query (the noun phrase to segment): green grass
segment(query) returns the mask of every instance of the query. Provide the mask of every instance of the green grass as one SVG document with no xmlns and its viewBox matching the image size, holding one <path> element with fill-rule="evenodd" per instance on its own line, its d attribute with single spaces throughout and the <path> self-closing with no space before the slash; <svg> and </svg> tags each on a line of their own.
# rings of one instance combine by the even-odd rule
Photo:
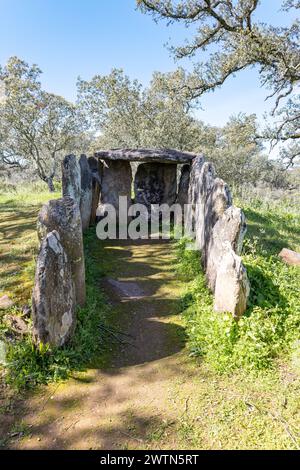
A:
<svg viewBox="0 0 300 470">
<path fill-rule="evenodd" d="M 32 388 L 40 384 L 66 379 L 72 372 L 84 370 L 89 367 L 99 367 L 104 365 L 110 354 L 111 343 L 107 334 L 103 327 L 111 328 L 112 319 L 110 309 L 99 287 L 99 281 L 102 275 L 102 270 L 94 255 L 100 247 L 94 235 L 94 229 L 85 235 L 86 274 L 87 296 L 86 307 L 77 310 L 77 324 L 74 336 L 65 348 L 51 349 L 47 346 L 42 345 L 36 348 L 29 336 L 10 345 L 7 358 L 8 363 L 6 379 L 11 386 L 18 389 Z"/>
<path fill-rule="evenodd" d="M 247 267 L 252 287 L 249 308 L 244 318 L 237 324 L 227 315 L 214 314 L 212 310 L 212 297 L 207 288 L 199 266 L 199 253 L 185 250 L 185 241 L 180 241 L 178 248 L 178 276 L 181 284 L 186 283 L 186 291 L 181 300 L 181 314 L 177 321 L 185 327 L 188 339 L 188 349 L 193 357 L 189 359 L 183 351 L 184 373 L 179 373 L 177 368 L 170 379 L 169 394 L 170 406 L 174 408 L 174 420 L 161 420 L 161 424 L 154 422 L 149 436 L 149 445 L 156 448 L 233 449 L 300 449 L 300 406 L 299 402 L 300 384 L 299 286 L 300 277 L 299 268 L 288 267 L 276 258 L 276 254 L 284 246 L 300 251 L 299 214 L 286 212 L 286 208 L 263 207 L 259 204 L 252 204 L 245 209 L 249 227 L 243 258 Z M 109 362 L 112 347 L 110 337 L 104 338 L 99 327 L 103 325 L 113 328 L 116 316 L 124 315 L 124 308 L 114 310 L 106 301 L 99 288 L 102 277 L 118 270 L 119 257 L 118 250 L 105 250 L 92 231 L 85 236 L 88 300 L 86 307 L 78 311 L 78 323 L 74 339 L 65 349 L 50 351 L 46 348 L 35 350 L 29 338 L 16 341 L 9 351 L 8 381 L 17 389 L 32 388 L 39 384 L 58 381 L 88 367 L 101 368 Z M 48 193 L 22 193 L 0 195 L 0 218 L 2 266 L 0 270 L 1 292 L 10 294 L 16 304 L 12 312 L 20 315 L 20 306 L 29 302 L 33 284 L 34 264 L 38 243 L 35 233 L 36 215 L 42 203 L 53 197 Z M 27 434 L 26 424 L 22 421 L 11 430 Z M 80 374 L 83 385 L 88 385 L 88 376 Z M 3 407 L 3 413 L 10 413 Z"/>
<path fill-rule="evenodd" d="M 66 348 L 49 350 L 48 346 L 35 347 L 30 335 L 7 342 L 8 346 L 6 374 L 6 379 L 12 388 L 19 390 L 34 387 L 38 385 L 67 378 L 72 372 L 84 369 L 89 366 L 95 361 L 104 363 L 109 355 L 107 351 L 108 345 L 107 335 L 101 329 L 105 322 L 111 323 L 112 319 L 106 320 L 111 314 L 106 302 L 99 288 L 99 280 L 103 275 L 103 269 L 97 261 L 98 251 L 102 248 L 92 229 L 85 236 L 86 275 L 87 283 L 87 305 L 82 309 L 78 309 L 77 316 L 77 325 L 74 337 Z M 0 243 L 1 255 L 0 274 L 1 288 L 0 295 L 8 294 L 15 304 L 7 313 L 22 315 L 22 306 L 30 304 L 34 279 L 35 263 L 38 247 L 38 241 L 36 233 L 36 218 L 42 204 L 61 195 L 57 193 L 51 194 L 42 190 L 37 192 L 35 187 L 23 191 L 6 194 L 0 194 Z M 11 333 L 2 315 L 0 319 L 0 339 Z"/>
<path fill-rule="evenodd" d="M 249 304 L 246 314 L 238 323 L 228 314 L 221 314 L 213 312 L 213 297 L 206 287 L 205 277 L 199 268 L 200 253 L 185 250 L 185 241 L 181 242 L 178 247 L 179 273 L 188 272 L 185 279 L 190 282 L 182 301 L 182 313 L 188 333 L 190 349 L 193 355 L 203 357 L 217 372 L 227 372 L 240 368 L 247 370 L 258 370 L 276 367 L 278 360 L 290 360 L 295 367 L 300 360 L 300 267 L 287 266 L 276 256 L 283 247 L 300 251 L 300 213 L 288 213 L 284 210 L 260 207 L 256 208 L 245 206 L 244 210 L 247 218 L 249 228 L 244 248 L 243 258 L 251 285 Z"/>
</svg>

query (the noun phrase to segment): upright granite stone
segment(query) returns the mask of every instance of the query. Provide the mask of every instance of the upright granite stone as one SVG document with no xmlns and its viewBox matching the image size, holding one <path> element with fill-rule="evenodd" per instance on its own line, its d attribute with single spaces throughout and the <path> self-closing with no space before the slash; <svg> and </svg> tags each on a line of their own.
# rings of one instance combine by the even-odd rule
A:
<svg viewBox="0 0 300 470">
<path fill-rule="evenodd" d="M 173 205 L 176 199 L 177 185 L 177 166 L 173 164 L 155 163 L 146 163 L 140 164 L 137 170 L 134 183 L 135 193 L 135 202 L 141 204 L 145 205 L 150 213 L 152 203 L 153 204 L 168 204 L 169 206 Z"/>
<path fill-rule="evenodd" d="M 88 157 L 88 161 L 92 175 L 92 203 L 91 212 L 90 225 L 94 225 L 96 222 L 97 214 L 97 210 L 99 205 L 100 199 L 101 182 L 102 174 L 102 170 L 103 166 L 99 159 L 92 157 Z"/>
<path fill-rule="evenodd" d="M 215 310 L 220 311 L 227 311 L 232 312 L 234 316 L 239 317 L 246 309 L 249 292 L 249 283 L 245 269 L 239 256 L 246 227 L 244 215 L 240 209 L 232 207 L 232 199 L 230 191 L 226 183 L 221 179 L 216 177 L 214 166 L 209 162 L 204 162 L 203 157 L 197 156 L 192 163 L 190 177 L 188 199 L 189 205 L 185 221 L 186 232 L 195 238 L 196 248 L 201 251 L 201 258 L 208 284 L 215 296 Z"/>
<path fill-rule="evenodd" d="M 241 317 L 244 313 L 247 307 L 247 300 L 249 296 L 250 288 L 246 270 L 242 263 L 241 257 L 236 254 L 233 250 L 228 247 L 228 252 L 223 257 L 217 273 L 215 286 L 214 299 L 214 309 L 218 312 L 231 312 L 235 318 Z"/>
<path fill-rule="evenodd" d="M 199 155 L 193 162 L 191 170 L 189 189 L 189 205 L 186 220 L 186 232 L 195 238 L 195 245 L 198 250 L 203 250 L 205 245 L 205 213 L 206 203 L 214 184 L 215 174 L 214 166 L 210 162 L 205 162 L 203 157 Z"/>
<path fill-rule="evenodd" d="M 214 178 L 212 185 L 207 191 L 206 198 L 204 194 L 203 203 L 204 223 L 202 228 L 203 232 L 202 255 L 202 263 L 205 269 L 206 268 L 208 253 L 208 248 L 213 231 L 214 226 L 224 213 L 232 204 L 232 199 L 231 194 L 227 185 L 223 180 L 219 178 Z"/>
<path fill-rule="evenodd" d="M 131 190 L 132 176 L 130 163 L 128 161 L 118 160 L 114 161 L 107 161 L 103 166 L 100 200 L 101 205 L 109 204 L 113 205 L 117 212 L 117 216 L 119 213 L 119 196 L 123 196 L 127 198 L 128 208 L 131 204 Z"/>
<path fill-rule="evenodd" d="M 91 170 L 86 155 L 81 155 L 79 160 L 79 164 L 81 172 L 81 187 L 80 210 L 82 223 L 82 227 L 83 231 L 87 230 L 89 228 L 91 216 L 92 206 L 92 199 L 93 195 L 92 190 L 92 182 L 93 178 Z"/>
<path fill-rule="evenodd" d="M 75 291 L 71 273 L 71 266 L 66 253 L 61 243 L 58 232 L 52 231 L 46 236 L 42 242 L 37 260 L 34 292 L 33 290 L 32 305 L 33 333 L 36 342 L 50 345 L 56 347 L 61 347 L 69 340 L 73 333 L 75 326 Z"/>
<path fill-rule="evenodd" d="M 68 196 L 74 199 L 80 208 L 81 192 L 81 172 L 79 163 L 75 155 L 69 155 L 64 158 L 62 165 L 62 196 Z"/>
<path fill-rule="evenodd" d="M 232 206 L 231 205 L 223 214 L 216 223 L 213 228 L 207 249 L 207 258 L 206 275 L 209 287 L 214 291 L 218 268 L 222 265 L 223 256 L 227 255 L 229 250 L 233 250 L 238 256 L 241 253 L 243 240 L 247 230 L 245 218 L 243 211 L 239 208 Z"/>
<path fill-rule="evenodd" d="M 74 282 L 77 302 L 80 306 L 84 306 L 86 298 L 85 275 L 85 267 L 81 221 L 80 211 L 76 202 L 71 197 L 64 197 L 63 199 L 51 200 L 43 206 L 38 216 L 37 229 L 40 240 L 44 239 L 49 232 L 56 231 L 59 233 L 61 243 L 67 255 L 71 265 L 72 275 Z"/>
<path fill-rule="evenodd" d="M 183 165 L 180 171 L 180 177 L 176 201 L 184 210 L 184 206 L 188 204 L 189 183 L 190 181 L 190 165 Z"/>
</svg>

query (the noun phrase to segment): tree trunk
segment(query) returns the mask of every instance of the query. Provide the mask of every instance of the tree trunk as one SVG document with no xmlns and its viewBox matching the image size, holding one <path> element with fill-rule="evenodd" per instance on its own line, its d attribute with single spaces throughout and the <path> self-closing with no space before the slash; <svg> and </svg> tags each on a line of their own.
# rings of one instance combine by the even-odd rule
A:
<svg viewBox="0 0 300 470">
<path fill-rule="evenodd" d="M 53 178 L 50 177 L 46 179 L 48 180 L 46 181 L 48 186 L 49 192 L 53 193 L 54 191 L 55 193 L 55 188 L 53 182 Z"/>
</svg>

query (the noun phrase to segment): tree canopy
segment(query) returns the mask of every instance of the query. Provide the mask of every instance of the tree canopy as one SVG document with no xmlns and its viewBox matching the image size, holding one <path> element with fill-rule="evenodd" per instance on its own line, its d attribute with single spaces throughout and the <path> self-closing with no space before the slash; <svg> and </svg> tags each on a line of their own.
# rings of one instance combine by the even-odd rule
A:
<svg viewBox="0 0 300 470">
<path fill-rule="evenodd" d="M 157 19 L 166 19 L 170 22 L 181 22 L 188 28 L 193 26 L 193 33 L 186 44 L 172 48 L 173 53 L 177 59 L 189 57 L 195 57 L 199 52 L 209 51 L 209 59 L 203 62 L 199 60 L 194 67 L 193 71 L 187 78 L 187 88 L 192 98 L 199 97 L 204 93 L 220 86 L 231 76 L 244 69 L 257 66 L 261 83 L 268 91 L 267 98 L 274 98 L 274 108 L 272 114 L 276 116 L 276 126 L 269 127 L 263 136 L 275 142 L 288 142 L 283 151 L 284 157 L 292 166 L 300 154 L 299 138 L 300 118 L 299 96 L 297 92 L 300 76 L 300 23 L 297 19 L 288 27 L 279 27 L 265 24 L 258 20 L 258 7 L 261 2 L 257 0 L 137 0 L 138 7 L 144 12 L 150 13 Z M 299 0 L 285 0 L 282 5 L 283 10 L 300 9 L 300 4 Z"/>
<path fill-rule="evenodd" d="M 43 91 L 39 78 L 42 71 L 35 65 L 31 65 L 13 56 L 4 68 L 0 68 L 0 79 L 4 90 L 3 97 L 0 103 L 0 161 L 8 166 L 19 167 L 25 167 L 31 165 L 38 176 L 47 183 L 50 190 L 54 191 L 53 180 L 57 173 L 60 161 L 64 153 L 75 148 L 79 136 L 83 131 L 83 120 L 78 118 L 78 112 L 75 106 L 68 102 L 62 97 Z"/>
</svg>

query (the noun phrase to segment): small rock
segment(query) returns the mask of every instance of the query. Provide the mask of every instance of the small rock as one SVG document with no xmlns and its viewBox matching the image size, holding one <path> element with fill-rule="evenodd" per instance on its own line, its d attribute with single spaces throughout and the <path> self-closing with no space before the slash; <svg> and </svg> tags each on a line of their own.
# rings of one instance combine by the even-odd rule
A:
<svg viewBox="0 0 300 470">
<path fill-rule="evenodd" d="M 0 310 L 5 310 L 10 308 L 13 307 L 14 303 L 13 302 L 8 296 L 9 295 L 5 295 L 0 298 Z"/>
<path fill-rule="evenodd" d="M 9 325 L 13 332 L 19 335 L 23 335 L 28 333 L 28 326 L 26 322 L 23 319 L 16 315 L 5 315 L 4 319 L 7 324 Z"/>
<path fill-rule="evenodd" d="M 279 254 L 278 256 L 286 263 L 290 265 L 299 266 L 300 266 L 300 253 L 284 248 Z"/>
</svg>

